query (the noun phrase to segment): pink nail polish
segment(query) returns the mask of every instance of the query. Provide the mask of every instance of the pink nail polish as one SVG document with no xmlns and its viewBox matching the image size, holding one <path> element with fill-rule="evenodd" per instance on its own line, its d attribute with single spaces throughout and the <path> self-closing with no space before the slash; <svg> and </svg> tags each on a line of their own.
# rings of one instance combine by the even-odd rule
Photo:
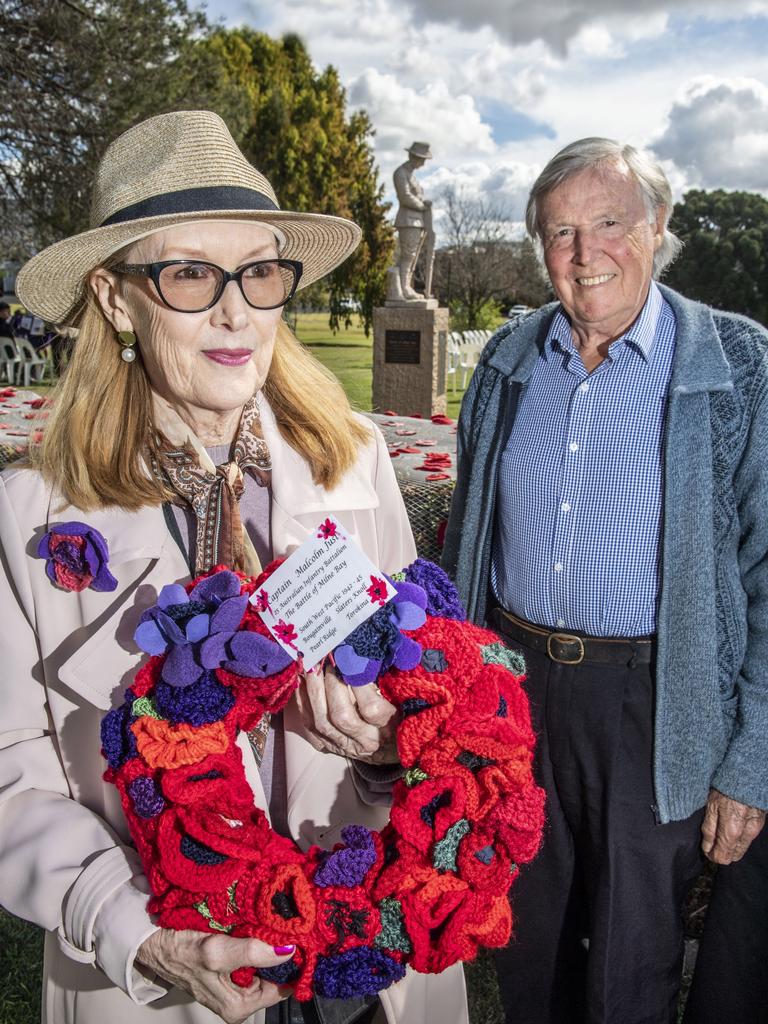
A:
<svg viewBox="0 0 768 1024">
<path fill-rule="evenodd" d="M 293 953 L 295 950 L 295 945 L 286 945 L 284 946 L 277 946 L 273 947 L 273 950 L 276 955 L 287 955 Z"/>
</svg>

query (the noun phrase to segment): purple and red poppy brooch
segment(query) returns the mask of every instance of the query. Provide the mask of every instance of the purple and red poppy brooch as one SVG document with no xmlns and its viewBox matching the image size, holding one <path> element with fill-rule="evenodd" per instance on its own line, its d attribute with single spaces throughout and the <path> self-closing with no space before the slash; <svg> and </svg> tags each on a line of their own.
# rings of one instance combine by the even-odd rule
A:
<svg viewBox="0 0 768 1024">
<path fill-rule="evenodd" d="M 71 521 L 55 525 L 43 535 L 38 545 L 37 553 L 39 557 L 46 559 L 46 574 L 57 587 L 70 592 L 79 592 L 89 588 L 95 591 L 114 591 L 118 582 L 108 569 L 108 543 L 99 531 L 81 522 Z"/>
</svg>

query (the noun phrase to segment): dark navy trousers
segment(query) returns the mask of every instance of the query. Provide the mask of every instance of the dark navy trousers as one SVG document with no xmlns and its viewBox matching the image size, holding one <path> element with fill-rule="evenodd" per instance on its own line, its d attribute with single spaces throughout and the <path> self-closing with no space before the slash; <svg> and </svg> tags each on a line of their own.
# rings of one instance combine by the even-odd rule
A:
<svg viewBox="0 0 768 1024">
<path fill-rule="evenodd" d="M 768 1024 L 768 827 L 764 827 L 742 859 L 734 864 L 718 867 L 697 958 L 695 970 L 683 1024 Z"/>
<path fill-rule="evenodd" d="M 542 848 L 534 863 L 523 867 L 511 894 L 515 922 L 512 942 L 495 957 L 507 1024 L 674 1024 L 683 956 L 682 903 L 701 868 L 700 830 L 704 810 L 683 821 L 660 825 L 656 819 L 652 779 L 654 686 L 652 664 L 566 666 L 550 661 L 545 655 L 522 647 L 528 666 L 528 690 L 534 727 L 539 737 L 534 771 L 547 794 L 547 822 Z"/>
</svg>

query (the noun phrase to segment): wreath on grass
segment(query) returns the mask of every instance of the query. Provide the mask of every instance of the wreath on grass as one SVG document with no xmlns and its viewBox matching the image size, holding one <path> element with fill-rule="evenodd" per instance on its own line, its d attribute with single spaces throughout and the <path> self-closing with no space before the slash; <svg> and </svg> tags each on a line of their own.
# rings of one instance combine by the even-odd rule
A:
<svg viewBox="0 0 768 1024">
<path fill-rule="evenodd" d="M 104 778 L 115 785 L 153 893 L 148 907 L 160 926 L 256 937 L 274 946 L 296 945 L 292 959 L 257 974 L 280 985 L 292 985 L 297 999 L 369 996 L 402 978 L 407 965 L 423 973 L 438 973 L 457 961 L 474 959 L 480 947 L 501 947 L 509 940 L 512 921 L 508 892 L 520 865 L 535 856 L 541 837 L 544 798 L 530 772 L 534 740 L 521 681 L 525 663 L 491 632 L 466 622 L 453 584 L 438 566 L 420 559 L 391 579 L 398 594 L 351 634 L 333 653 L 338 671 L 352 686 L 376 679 L 383 695 L 398 708 L 397 747 L 404 774 L 394 787 L 390 821 L 379 833 L 355 824 L 342 829 L 342 842 L 329 852 L 313 845 L 307 852 L 272 830 L 263 811 L 255 807 L 236 739 L 240 732 L 255 729 L 264 714 L 281 711 L 299 683 L 299 667 L 270 635 L 256 608 L 276 561 L 256 579 L 219 568 L 187 585 L 164 586 L 157 604 L 143 614 L 135 639 L 152 657 L 136 674 L 122 705 L 104 716 L 101 747 L 109 766 Z M 256 969 L 245 965 L 231 975 L 236 983 L 249 986 Z"/>
</svg>

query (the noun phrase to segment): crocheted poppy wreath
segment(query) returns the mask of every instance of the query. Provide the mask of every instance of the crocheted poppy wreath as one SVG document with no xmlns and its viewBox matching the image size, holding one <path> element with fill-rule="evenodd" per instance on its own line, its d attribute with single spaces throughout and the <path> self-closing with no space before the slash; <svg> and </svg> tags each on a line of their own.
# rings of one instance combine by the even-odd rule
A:
<svg viewBox="0 0 768 1024">
<path fill-rule="evenodd" d="M 291 840 L 273 832 L 263 811 L 256 808 L 235 738 L 257 726 L 264 713 L 282 710 L 299 683 L 298 667 L 269 634 L 250 598 L 280 563 L 275 561 L 257 580 L 221 568 L 188 584 L 163 587 L 158 604 L 144 613 L 135 639 L 152 657 L 137 673 L 122 705 L 105 716 L 101 742 L 109 767 L 104 778 L 115 784 L 153 893 L 148 908 L 161 926 L 257 937 L 273 946 L 296 945 L 295 956 L 277 967 L 257 970 L 264 979 L 293 986 L 297 999 L 369 996 L 403 977 L 407 965 L 423 973 L 437 973 L 459 960 L 472 960 L 481 946 L 498 947 L 508 942 L 512 922 L 508 891 L 520 864 L 533 858 L 540 843 L 544 799 L 530 772 L 534 740 L 521 681 L 524 662 L 491 632 L 466 622 L 454 586 L 438 566 L 420 559 L 391 578 L 398 595 L 354 631 L 334 653 L 338 671 L 353 685 L 376 679 L 383 695 L 398 708 L 397 747 L 404 774 L 394 787 L 390 821 L 379 833 L 350 824 L 332 852 L 315 846 L 304 852 Z M 231 975 L 238 984 L 250 985 L 255 969 L 245 965 Z"/>
</svg>

